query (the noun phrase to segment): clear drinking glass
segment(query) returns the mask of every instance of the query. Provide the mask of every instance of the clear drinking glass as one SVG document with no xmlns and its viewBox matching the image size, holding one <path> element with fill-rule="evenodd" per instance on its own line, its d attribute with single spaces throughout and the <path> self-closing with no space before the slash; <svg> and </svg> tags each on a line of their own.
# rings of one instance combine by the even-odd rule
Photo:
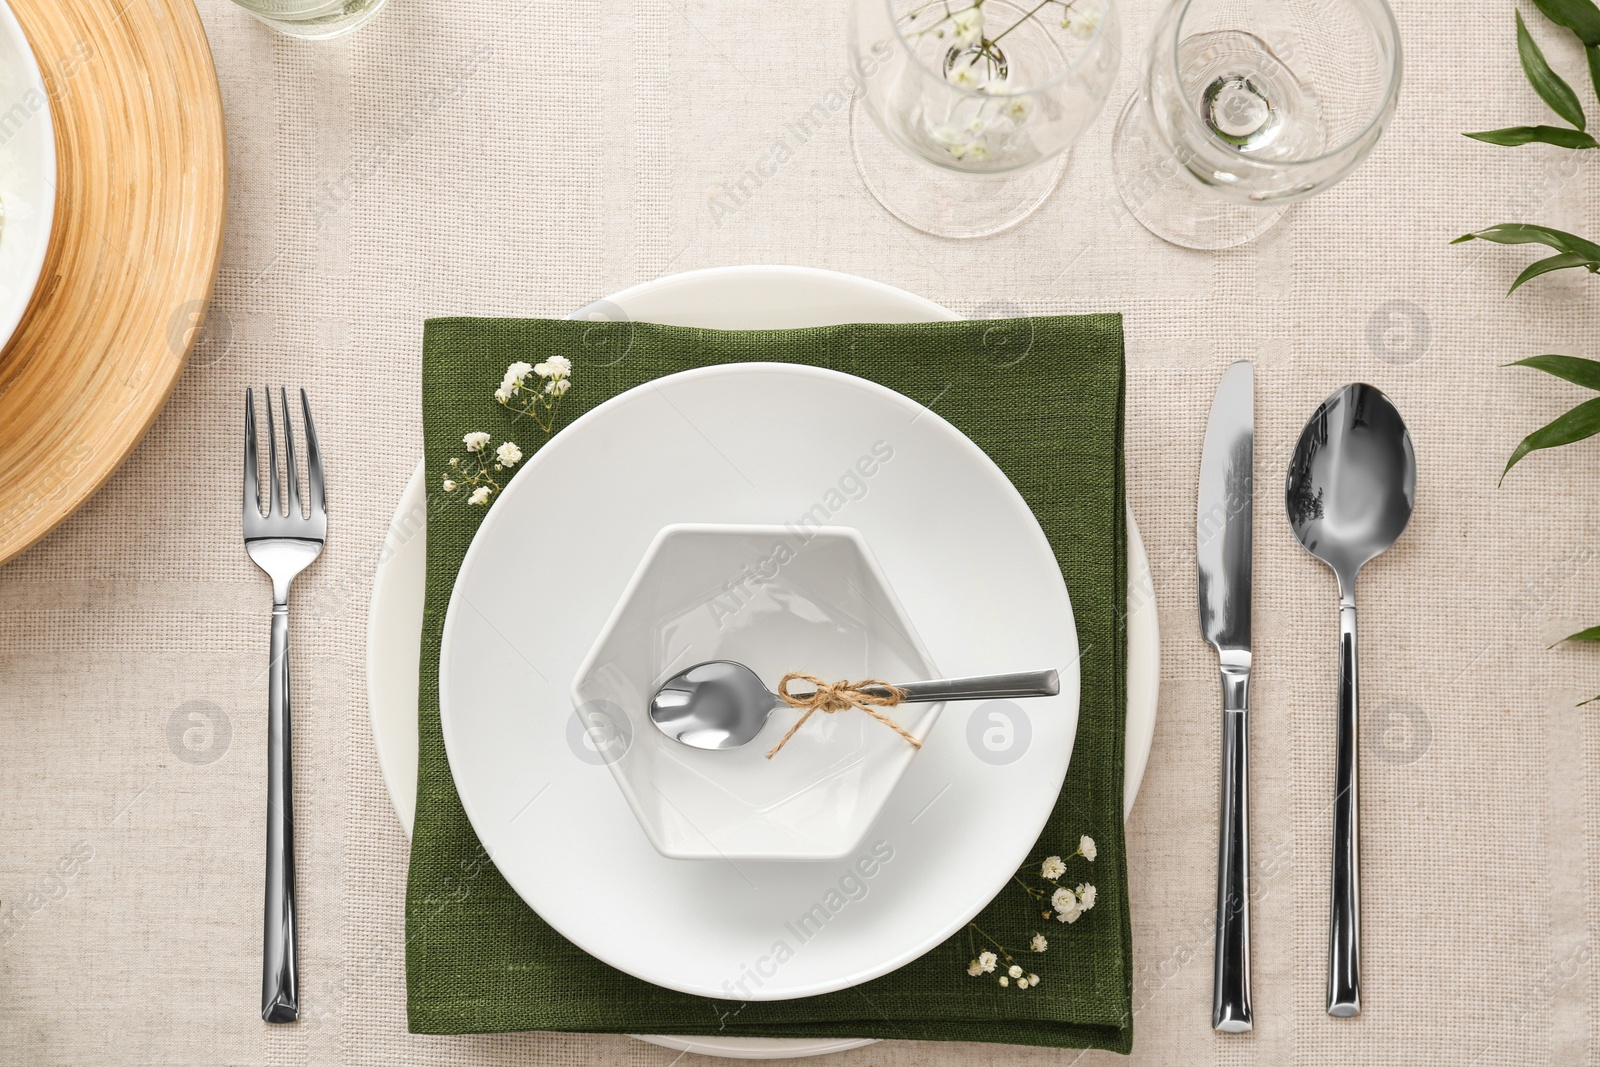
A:
<svg viewBox="0 0 1600 1067">
<path fill-rule="evenodd" d="M 351 32 L 375 17 L 388 0 L 234 0 L 268 25 L 284 34 L 304 39 L 318 40 L 332 38 Z"/>
<path fill-rule="evenodd" d="M 1378 141 L 1396 106 L 1402 69 L 1400 42 L 1393 14 L 1385 0 L 1172 0 L 1153 28 L 1140 90 L 1121 112 L 1113 140 L 1113 162 L 1118 191 L 1129 212 L 1154 234 L 1176 245 L 1202 249 L 1230 248 L 1253 239 L 1277 222 L 1289 203 L 1329 188 L 1356 168 Z"/>
<path fill-rule="evenodd" d="M 1049 196 L 1066 168 L 1066 149 L 1101 111 L 1120 62 L 1118 23 L 1112 0 L 851 0 L 848 30 L 852 69 L 859 88 L 852 106 L 851 139 L 857 167 L 870 193 L 895 217 L 921 231 L 945 237 L 979 237 L 1001 231 L 1027 217 Z"/>
</svg>

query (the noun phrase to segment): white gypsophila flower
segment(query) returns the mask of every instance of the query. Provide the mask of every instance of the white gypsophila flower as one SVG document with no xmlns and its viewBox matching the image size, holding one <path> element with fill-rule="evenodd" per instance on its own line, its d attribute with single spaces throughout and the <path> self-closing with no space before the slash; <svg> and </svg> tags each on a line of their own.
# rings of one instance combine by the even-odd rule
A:
<svg viewBox="0 0 1600 1067">
<path fill-rule="evenodd" d="M 1077 895 L 1079 902 L 1079 909 L 1084 912 L 1093 908 L 1096 897 L 1096 889 L 1091 883 L 1078 886 Z"/>
<path fill-rule="evenodd" d="M 1039 985 L 1040 980 L 1039 975 L 1031 973 L 1026 976 L 1030 987 Z"/>
<path fill-rule="evenodd" d="M 499 402 L 503 403 L 509 400 L 510 394 L 507 388 L 503 386 L 496 390 L 493 397 Z"/>
<path fill-rule="evenodd" d="M 501 444 L 496 451 L 496 456 L 500 463 L 507 467 L 513 466 L 523 458 L 523 453 L 515 443 L 508 441 Z"/>
<path fill-rule="evenodd" d="M 1065 864 L 1059 856 L 1053 855 L 1045 858 L 1041 866 L 1041 875 L 1044 879 L 1054 881 L 1065 873 Z"/>
<path fill-rule="evenodd" d="M 1087 860 L 1092 862 L 1096 859 L 1097 853 L 1097 848 L 1093 839 L 1086 835 L 1080 836 L 1079 851 Z"/>
<path fill-rule="evenodd" d="M 558 379 L 570 376 L 571 370 L 571 361 L 566 357 L 557 355 L 549 357 L 544 361 L 532 368 L 533 372 L 543 378 L 550 379 Z"/>
<path fill-rule="evenodd" d="M 1081 911 L 1074 909 L 1074 910 L 1058 912 L 1056 916 L 1058 922 L 1069 923 L 1067 924 L 1075 923 L 1081 915 Z"/>
<path fill-rule="evenodd" d="M 445 478 L 442 484 L 443 490 L 447 492 L 453 492 L 457 487 L 457 483 L 453 480 L 449 478 Z"/>
<path fill-rule="evenodd" d="M 505 376 L 506 381 L 521 382 L 533 369 L 532 365 L 523 361 L 511 363 L 507 368 Z"/>
<path fill-rule="evenodd" d="M 1018 965 L 1013 964 L 1008 969 L 1009 976 L 1015 979 L 1022 977 L 1023 973 L 1022 968 Z"/>
<path fill-rule="evenodd" d="M 491 492 L 490 488 L 486 486 L 475 488 L 469 498 L 469 504 L 482 505 L 488 502 Z"/>
<path fill-rule="evenodd" d="M 991 951 L 985 951 L 979 954 L 978 962 L 982 973 L 990 973 L 995 970 L 998 960 L 996 954 Z"/>
<path fill-rule="evenodd" d="M 1103 11 L 1098 3 L 1080 0 L 1068 9 L 1061 25 L 1073 35 L 1081 40 L 1086 40 L 1094 36 L 1100 25 L 1103 17 Z"/>
<path fill-rule="evenodd" d="M 1075 894 L 1072 890 L 1062 886 L 1054 892 L 1051 898 L 1051 906 L 1058 912 L 1077 909 L 1077 899 Z"/>
<path fill-rule="evenodd" d="M 1046 951 L 1048 947 L 1048 940 L 1041 934 L 1035 933 L 1030 943 L 1031 950 L 1036 953 L 1042 953 Z"/>
<path fill-rule="evenodd" d="M 1008 977 L 1002 974 L 998 979 L 999 986 L 1005 987 L 1009 986 L 1010 982 Z"/>
<path fill-rule="evenodd" d="M 962 48 L 978 45 L 982 42 L 984 34 L 984 17 L 980 7 L 974 6 L 950 16 L 951 28 L 955 46 Z"/>
<path fill-rule="evenodd" d="M 967 972 L 970 976 L 977 976 L 981 974 L 982 970 L 981 966 L 977 960 L 973 960 L 968 963 Z"/>
<path fill-rule="evenodd" d="M 469 452 L 479 452 L 486 448 L 490 441 L 490 434 L 483 432 L 473 432 L 466 434 L 463 438 L 463 443 Z"/>
<path fill-rule="evenodd" d="M 981 162 L 987 160 L 990 156 L 990 150 L 987 141 L 983 139 L 976 139 L 959 146 L 952 152 L 960 159 Z"/>
<path fill-rule="evenodd" d="M 562 396 L 571 388 L 571 381 L 567 378 L 555 378 L 547 382 L 545 388 L 545 392 L 553 396 L 558 397 Z"/>
<path fill-rule="evenodd" d="M 953 85 L 959 88 L 976 91 L 982 89 L 986 80 L 984 71 L 975 60 L 967 62 L 959 62 L 947 72 L 947 80 Z"/>
<path fill-rule="evenodd" d="M 1017 125 L 1023 123 L 1032 112 L 1032 101 L 1031 97 L 1024 95 L 1009 97 L 1002 101 L 999 106 L 1000 113 Z"/>
</svg>

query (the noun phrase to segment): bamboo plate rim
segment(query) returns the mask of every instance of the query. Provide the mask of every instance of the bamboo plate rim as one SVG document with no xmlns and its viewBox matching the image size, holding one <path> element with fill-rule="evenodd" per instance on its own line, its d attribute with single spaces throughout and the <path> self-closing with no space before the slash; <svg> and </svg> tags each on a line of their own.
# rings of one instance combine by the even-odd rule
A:
<svg viewBox="0 0 1600 1067">
<path fill-rule="evenodd" d="M 207 38 L 192 0 L 9 0 L 41 67 L 55 126 L 57 169 L 55 223 L 39 284 L 19 327 L 0 356 L 0 564 L 11 559 L 65 520 L 103 485 L 142 439 L 175 387 L 209 305 L 219 268 L 226 207 L 226 142 L 220 91 Z"/>
</svg>

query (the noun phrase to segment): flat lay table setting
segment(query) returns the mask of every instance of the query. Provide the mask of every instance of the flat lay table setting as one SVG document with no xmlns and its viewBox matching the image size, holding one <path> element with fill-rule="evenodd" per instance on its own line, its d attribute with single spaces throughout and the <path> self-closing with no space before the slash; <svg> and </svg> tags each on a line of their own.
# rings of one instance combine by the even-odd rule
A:
<svg viewBox="0 0 1600 1067">
<path fill-rule="evenodd" d="M 1399 0 L 576 0 L 0 0 L 0 864 L 0 1064 L 659 1066 L 738 1059 L 838 1064 L 1600 1064 L 1600 620 L 1595 526 L 1600 324 L 1600 141 L 1600 4 L 1569 0 L 1462 6 Z"/>
</svg>

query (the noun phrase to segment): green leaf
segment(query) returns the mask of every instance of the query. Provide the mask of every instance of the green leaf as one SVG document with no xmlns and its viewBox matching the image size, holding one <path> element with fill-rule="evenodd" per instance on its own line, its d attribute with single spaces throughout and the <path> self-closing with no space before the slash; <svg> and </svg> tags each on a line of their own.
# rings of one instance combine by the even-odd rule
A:
<svg viewBox="0 0 1600 1067">
<path fill-rule="evenodd" d="M 1551 21 L 1573 32 L 1588 47 L 1600 45 L 1600 10 L 1592 0 L 1534 0 L 1534 4 Z"/>
<path fill-rule="evenodd" d="M 1600 432 L 1600 396 L 1577 406 L 1538 430 L 1530 434 L 1517 446 L 1502 473 L 1501 480 L 1523 458 L 1531 452 L 1560 446 L 1583 440 Z"/>
<path fill-rule="evenodd" d="M 1539 47 L 1528 32 L 1519 10 L 1516 17 L 1518 51 L 1525 74 L 1539 96 L 1562 118 L 1579 130 L 1585 129 L 1585 120 L 1581 105 L 1574 91 L 1549 65 Z"/>
<path fill-rule="evenodd" d="M 1556 270 L 1577 267 L 1588 267 L 1592 272 L 1596 269 L 1592 263 L 1584 257 L 1575 253 L 1561 253 L 1557 255 L 1536 261 L 1523 270 L 1514 281 L 1506 294 L 1509 295 L 1522 285 L 1536 277 Z"/>
<path fill-rule="evenodd" d="M 1561 639 L 1557 644 L 1571 641 L 1593 643 L 1600 642 L 1600 626 L 1593 626 L 1568 636 Z"/>
<path fill-rule="evenodd" d="M 1464 235 L 1450 243 L 1458 243 L 1476 239 L 1511 245 L 1538 243 L 1546 245 L 1558 251 L 1575 253 L 1584 257 L 1587 263 L 1600 265 L 1600 246 L 1570 233 L 1534 224 L 1513 223 L 1496 225 L 1485 229 Z"/>
<path fill-rule="evenodd" d="M 1600 47 L 1592 46 L 1585 46 L 1585 51 L 1590 73 L 1591 81 L 1598 93 L 1600 93 Z"/>
<path fill-rule="evenodd" d="M 1531 143 L 1543 143 L 1570 149 L 1584 149 L 1600 147 L 1600 142 L 1584 131 L 1545 125 L 1535 125 L 1467 133 L 1467 137 L 1502 146 L 1519 146 Z M 1600 49 L 1595 53 L 1600 56 Z"/>
<path fill-rule="evenodd" d="M 1531 357 L 1509 363 L 1504 366 L 1523 366 L 1537 369 L 1577 385 L 1600 392 L 1600 362 L 1579 357 L 1552 354 Z"/>
</svg>

